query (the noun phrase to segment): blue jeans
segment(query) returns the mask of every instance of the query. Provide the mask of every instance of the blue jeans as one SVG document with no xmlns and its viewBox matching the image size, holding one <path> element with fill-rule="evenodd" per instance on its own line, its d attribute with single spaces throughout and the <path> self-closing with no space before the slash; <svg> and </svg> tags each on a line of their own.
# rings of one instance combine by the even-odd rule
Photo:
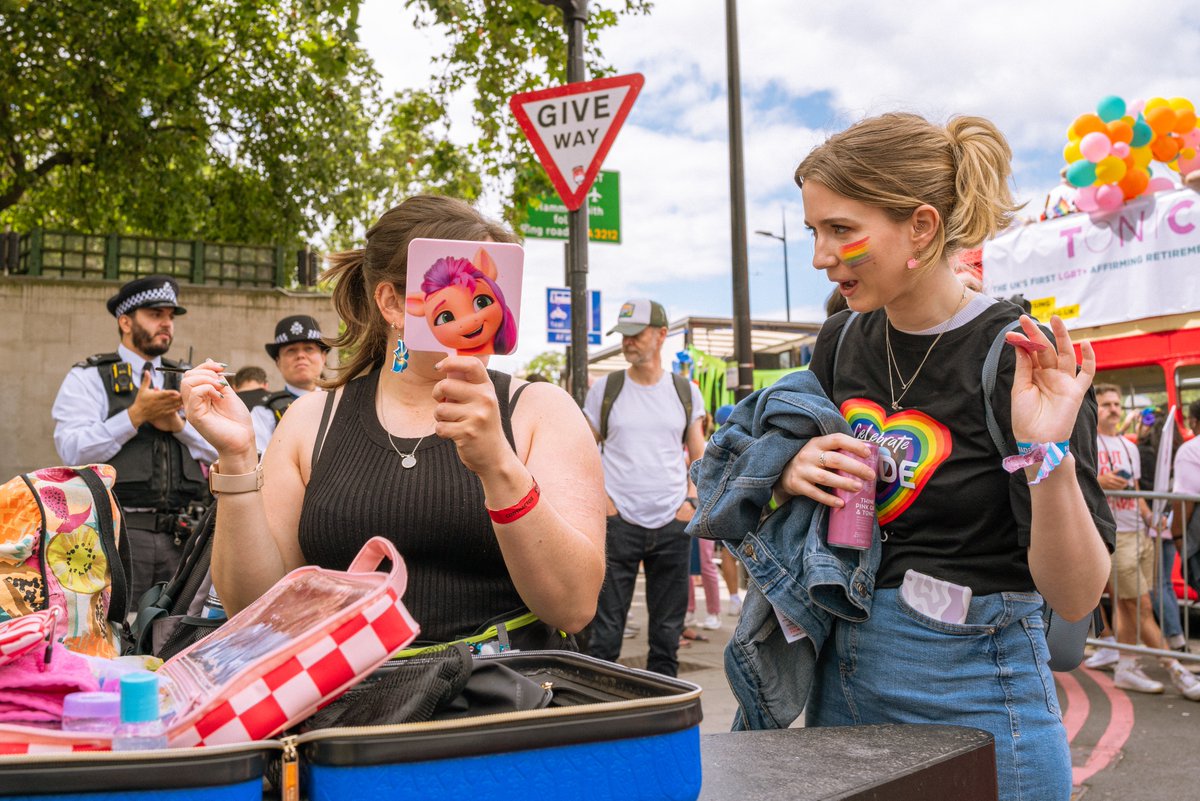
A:
<svg viewBox="0 0 1200 801">
<path fill-rule="evenodd" d="M 988 731 L 994 736 L 1000 801 L 1068 801 L 1072 779 L 1070 755 L 1051 670 L 1041 614 L 1042 598 L 1038 593 L 1008 592 L 972 598 L 966 624 L 946 624 L 919 613 L 901 599 L 898 589 L 876 589 L 870 619 L 862 624 L 837 620 L 833 640 L 822 649 L 806 714 L 807 726 L 895 723 L 931 723 L 970 726 Z"/>
<path fill-rule="evenodd" d="M 598 601 L 597 612 L 590 629 L 588 651 L 593 656 L 610 661 L 618 658 L 640 563 L 645 567 L 649 650 L 646 669 L 672 677 L 677 676 L 677 655 L 679 640 L 683 630 L 688 598 L 690 537 L 684 531 L 685 523 L 673 520 L 661 528 L 651 529 L 629 523 L 615 515 L 607 518 L 606 573 Z"/>
<path fill-rule="evenodd" d="M 1161 560 L 1158 580 L 1154 589 L 1151 593 L 1152 608 L 1155 616 L 1158 620 L 1164 639 L 1183 635 L 1182 623 L 1177 600 L 1172 581 L 1172 574 L 1177 551 L 1173 539 L 1165 538 L 1161 540 Z M 1163 604 L 1160 616 L 1160 598 Z"/>
</svg>

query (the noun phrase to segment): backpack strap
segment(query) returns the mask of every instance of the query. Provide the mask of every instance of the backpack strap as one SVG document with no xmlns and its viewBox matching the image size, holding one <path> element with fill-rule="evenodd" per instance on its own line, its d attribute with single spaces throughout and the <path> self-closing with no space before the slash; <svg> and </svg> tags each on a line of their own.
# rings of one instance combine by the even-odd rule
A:
<svg viewBox="0 0 1200 801">
<path fill-rule="evenodd" d="M 832 373 L 830 377 L 831 387 L 836 378 L 839 358 L 842 345 L 852 322 L 859 316 L 858 312 L 851 311 L 838 335 L 835 346 Z"/>
<path fill-rule="evenodd" d="M 995 387 L 999 366 L 999 361 L 1005 345 L 1007 332 L 1020 329 L 1020 323 L 1018 319 L 1005 326 L 996 336 L 990 346 L 982 368 L 981 383 L 985 412 L 985 420 L 990 435 L 1000 455 L 1005 457 L 1010 455 L 1003 433 L 995 416 L 992 404 L 992 397 Z M 1048 337 L 1052 345 L 1057 344 L 1052 331 L 1046 326 L 1039 323 L 1039 326 Z"/>
<path fill-rule="evenodd" d="M 112 513 L 112 497 L 103 482 L 90 467 L 73 468 L 91 493 L 99 525 L 100 542 L 110 569 L 111 589 L 108 619 L 117 624 L 120 631 L 128 635 L 126 620 L 129 602 L 129 588 L 127 582 L 127 571 L 131 572 L 131 554 L 122 519 L 121 536 L 118 541 Z"/>
<path fill-rule="evenodd" d="M 687 441 L 687 431 L 690 426 L 693 410 L 691 394 L 690 381 L 683 376 L 676 373 L 671 373 L 676 392 L 684 409 L 685 415 L 685 422 L 682 437 L 682 441 L 685 445 Z"/>
<path fill-rule="evenodd" d="M 600 412 L 600 440 L 602 444 L 607 438 L 609 416 L 613 405 L 623 386 L 627 372 L 623 370 L 611 373 L 607 377 Z"/>
<path fill-rule="evenodd" d="M 336 398 L 340 388 L 327 391 L 327 397 L 317 431 L 311 460 L 310 471 L 315 470 L 316 465 L 324 443 Z"/>
</svg>

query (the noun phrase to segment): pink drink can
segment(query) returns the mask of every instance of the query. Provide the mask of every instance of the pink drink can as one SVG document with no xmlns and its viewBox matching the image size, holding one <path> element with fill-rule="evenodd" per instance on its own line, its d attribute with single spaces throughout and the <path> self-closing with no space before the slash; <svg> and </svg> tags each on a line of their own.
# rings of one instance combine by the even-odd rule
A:
<svg viewBox="0 0 1200 801">
<path fill-rule="evenodd" d="M 844 502 L 844 506 L 833 508 L 830 513 L 827 537 L 828 545 L 867 551 L 871 546 L 875 520 L 875 481 L 864 481 L 861 489 L 856 492 L 840 489 L 835 489 L 835 494 Z M 878 443 L 866 442 L 870 450 L 870 456 L 865 458 L 846 451 L 838 451 L 843 455 L 861 462 L 878 473 Z M 837 471 L 839 475 L 850 475 L 842 471 Z"/>
</svg>

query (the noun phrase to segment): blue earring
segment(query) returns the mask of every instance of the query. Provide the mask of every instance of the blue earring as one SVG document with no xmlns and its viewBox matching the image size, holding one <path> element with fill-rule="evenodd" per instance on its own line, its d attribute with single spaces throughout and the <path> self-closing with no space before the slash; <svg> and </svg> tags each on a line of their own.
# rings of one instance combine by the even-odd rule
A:
<svg viewBox="0 0 1200 801">
<path fill-rule="evenodd" d="M 392 372 L 397 374 L 402 373 L 407 369 L 408 364 L 409 352 L 403 340 L 401 335 L 397 335 L 397 344 L 393 354 L 393 359 L 391 369 Z"/>
</svg>

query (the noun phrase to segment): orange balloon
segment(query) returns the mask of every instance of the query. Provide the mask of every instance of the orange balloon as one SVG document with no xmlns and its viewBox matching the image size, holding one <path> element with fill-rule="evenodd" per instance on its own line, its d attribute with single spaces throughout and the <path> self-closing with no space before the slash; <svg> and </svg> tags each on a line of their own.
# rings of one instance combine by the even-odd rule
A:
<svg viewBox="0 0 1200 801">
<path fill-rule="evenodd" d="M 1148 174 L 1144 171 L 1139 169 L 1133 169 L 1128 171 L 1118 184 L 1124 195 L 1125 199 L 1129 199 L 1136 197 L 1144 192 L 1148 186 L 1150 178 Z"/>
<path fill-rule="evenodd" d="M 1122 142 L 1128 144 L 1132 142 L 1133 134 L 1132 126 L 1123 119 L 1120 119 L 1107 123 L 1107 132 L 1110 139 L 1113 143 Z"/>
<path fill-rule="evenodd" d="M 1077 138 L 1081 139 L 1088 134 L 1094 132 L 1100 132 L 1107 133 L 1107 127 L 1097 114 L 1091 113 L 1087 113 L 1077 117 L 1073 124 L 1071 129 Z"/>
<path fill-rule="evenodd" d="M 1178 141 L 1168 136 L 1159 136 L 1151 144 L 1151 151 L 1157 160 L 1163 162 L 1169 162 L 1176 158 L 1180 149 Z"/>
<path fill-rule="evenodd" d="M 1146 112 L 1145 117 L 1147 123 L 1156 134 L 1162 135 L 1170 133 L 1174 127 L 1177 115 L 1174 110 L 1167 106 L 1160 106 Z"/>
<path fill-rule="evenodd" d="M 1181 135 L 1187 133 L 1196 127 L 1197 118 L 1195 112 L 1188 110 L 1176 111 L 1176 122 L 1171 131 Z"/>
</svg>

